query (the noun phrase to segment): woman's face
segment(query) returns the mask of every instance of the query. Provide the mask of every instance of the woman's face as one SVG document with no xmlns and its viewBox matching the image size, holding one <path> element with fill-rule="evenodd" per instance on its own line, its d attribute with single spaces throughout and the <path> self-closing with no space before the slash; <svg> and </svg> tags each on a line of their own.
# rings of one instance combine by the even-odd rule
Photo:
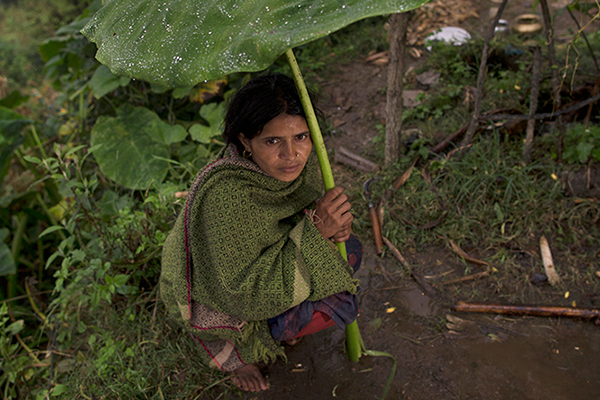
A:
<svg viewBox="0 0 600 400">
<path fill-rule="evenodd" d="M 295 180 L 301 173 L 307 161 L 312 148 L 312 143 L 306 121 L 303 117 L 281 114 L 268 122 L 259 134 L 249 141 L 241 132 L 238 137 L 247 151 L 252 153 L 251 159 L 269 175 L 281 181 L 289 182 Z"/>
</svg>

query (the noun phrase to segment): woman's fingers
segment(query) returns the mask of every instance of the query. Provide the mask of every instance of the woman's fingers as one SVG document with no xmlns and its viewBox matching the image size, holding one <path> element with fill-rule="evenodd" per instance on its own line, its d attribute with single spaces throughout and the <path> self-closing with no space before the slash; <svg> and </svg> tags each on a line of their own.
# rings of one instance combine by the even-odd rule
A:
<svg viewBox="0 0 600 400">
<path fill-rule="evenodd" d="M 340 231 L 331 237 L 331 240 L 336 243 L 341 243 L 347 241 L 349 238 L 351 233 L 351 229 L 345 229 Z"/>
<path fill-rule="evenodd" d="M 343 193 L 343 189 L 339 187 L 335 187 L 326 193 L 316 204 L 315 210 L 318 219 L 315 224 L 324 238 L 340 242 L 346 240 L 349 236 L 349 231 L 353 218 L 351 211 L 351 205 L 348 201 L 348 197 Z"/>
</svg>

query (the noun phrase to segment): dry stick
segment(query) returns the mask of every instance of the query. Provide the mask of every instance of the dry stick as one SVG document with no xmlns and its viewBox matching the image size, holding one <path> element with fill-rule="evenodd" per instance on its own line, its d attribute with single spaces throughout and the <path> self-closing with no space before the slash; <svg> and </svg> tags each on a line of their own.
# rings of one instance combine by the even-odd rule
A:
<svg viewBox="0 0 600 400">
<path fill-rule="evenodd" d="M 594 103 L 600 99 L 600 93 L 585 100 L 575 104 L 571 106 L 556 112 L 548 113 L 537 114 L 533 117 L 537 120 L 540 119 L 545 119 L 552 118 L 566 114 L 577 110 Z M 493 115 L 484 115 L 479 118 L 482 120 L 502 120 L 506 119 L 527 120 L 529 117 L 526 115 L 502 114 L 497 114 Z"/>
<path fill-rule="evenodd" d="M 490 273 L 489 268 L 488 270 L 458 278 L 448 281 L 441 283 L 441 285 L 449 285 L 468 281 L 481 279 L 481 278 L 489 276 Z"/>
<path fill-rule="evenodd" d="M 465 124 L 460 128 L 445 139 L 432 148 L 431 147 L 431 152 L 436 153 L 438 153 L 443 150 L 453 141 L 459 137 L 466 132 L 468 127 L 469 127 L 469 124 Z"/>
<path fill-rule="evenodd" d="M 554 306 L 527 306 L 505 305 L 494 304 L 472 303 L 460 302 L 453 307 L 455 311 L 483 313 L 491 313 L 517 315 L 546 316 L 544 317 L 556 316 L 582 318 L 600 318 L 600 309 L 589 309 Z"/>
<path fill-rule="evenodd" d="M 481 103 L 483 95 L 483 87 L 490 43 L 494 35 L 497 24 L 507 3 L 507 0 L 503 0 L 497 12 L 491 27 L 485 39 L 485 42 L 482 53 L 482 57 L 479 70 L 477 82 L 477 89 L 475 93 L 474 110 L 466 133 L 460 145 L 462 147 L 468 146 L 471 142 L 478 126 L 479 121 L 479 117 L 481 113 Z"/>
<path fill-rule="evenodd" d="M 540 0 L 544 22 L 546 39 L 548 48 L 548 57 L 550 62 L 553 99 L 553 111 L 558 111 L 561 105 L 560 90 L 560 82 L 558 76 L 558 67 L 556 61 L 554 45 L 554 34 L 551 21 L 550 13 L 547 0 Z M 557 152 L 559 161 L 562 157 L 562 151 L 564 131 L 562 117 L 558 115 L 557 122 L 557 127 L 559 130 L 559 136 L 557 144 Z"/>
<path fill-rule="evenodd" d="M 578 30 L 578 33 L 580 33 L 584 39 L 594 63 L 598 73 L 600 73 L 600 68 L 599 66 L 593 50 L 589 42 L 585 33 L 581 27 L 579 23 L 573 14 L 570 8 L 570 7 L 567 6 L 566 8 L 569 14 L 577 26 Z"/>
<path fill-rule="evenodd" d="M 593 109 L 593 105 L 591 104 L 589 105 L 586 116 L 584 120 L 584 124 L 588 125 L 591 119 Z M 592 95 L 597 95 L 599 90 L 600 90 L 600 74 L 596 80 L 596 81 L 592 90 Z"/>
<path fill-rule="evenodd" d="M 390 49 L 389 54 L 390 60 L 388 68 L 388 77 L 387 81 L 388 85 L 386 107 L 387 118 L 386 125 L 385 157 L 384 164 L 386 168 L 392 165 L 400 156 L 402 148 L 401 136 L 403 103 L 403 82 L 405 70 L 405 46 L 409 13 L 398 13 L 392 15 L 390 19 Z"/>
<path fill-rule="evenodd" d="M 378 170 L 378 165 L 371 161 L 351 152 L 347 149 L 342 146 L 340 146 L 335 153 L 335 161 L 339 163 L 347 165 L 355 169 L 365 172 L 372 172 Z"/>
<path fill-rule="evenodd" d="M 531 156 L 531 152 L 534 135 L 535 125 L 535 114 L 537 110 L 540 82 L 541 56 L 541 51 L 538 45 L 532 47 L 533 55 L 533 61 L 532 84 L 530 99 L 529 118 L 528 118 L 525 143 L 523 153 L 523 157 L 525 164 L 529 164 Z"/>
<path fill-rule="evenodd" d="M 394 256 L 398 259 L 409 272 L 411 276 L 421 288 L 430 298 L 439 300 L 440 296 L 435 288 L 421 276 L 414 271 L 406 260 L 399 251 L 387 238 L 382 236 L 383 241 L 390 250 Z"/>
</svg>

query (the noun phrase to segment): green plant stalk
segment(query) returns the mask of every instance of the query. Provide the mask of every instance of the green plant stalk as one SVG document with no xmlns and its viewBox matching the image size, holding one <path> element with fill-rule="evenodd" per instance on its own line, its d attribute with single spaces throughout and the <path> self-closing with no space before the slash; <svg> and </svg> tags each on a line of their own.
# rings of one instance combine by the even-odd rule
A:
<svg viewBox="0 0 600 400">
<path fill-rule="evenodd" d="M 311 138 L 318 158 L 324 185 L 326 191 L 335 187 L 331 168 L 324 142 L 311 101 L 300 70 L 292 49 L 287 49 L 286 55 L 306 116 L 308 126 L 311 134 Z M 346 326 L 346 345 L 347 355 L 350 360 L 354 362 L 358 361 L 364 349 L 363 341 L 356 320 Z M 338 249 L 346 261 L 347 256 L 345 243 L 337 243 Z"/>
<path fill-rule="evenodd" d="M 18 267 L 18 263 L 21 246 L 21 244 L 28 218 L 26 214 L 23 213 L 16 216 L 17 222 L 17 226 L 13 238 L 11 246 L 11 251 L 13 259 L 15 263 L 15 267 Z M 9 299 L 16 296 L 17 286 L 17 273 L 6 276 L 8 281 L 7 294 L 7 298 Z"/>
<path fill-rule="evenodd" d="M 48 156 L 39 137 L 35 128 L 34 124 L 31 124 L 31 132 L 34 139 L 34 141 L 38 147 L 39 150 L 41 155 L 44 159 L 49 157 Z"/>
</svg>

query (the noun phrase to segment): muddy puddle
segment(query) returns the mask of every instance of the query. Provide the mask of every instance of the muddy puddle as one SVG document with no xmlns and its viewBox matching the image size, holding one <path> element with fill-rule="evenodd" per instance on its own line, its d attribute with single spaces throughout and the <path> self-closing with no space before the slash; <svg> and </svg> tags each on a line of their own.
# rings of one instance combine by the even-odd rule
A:
<svg viewBox="0 0 600 400">
<path fill-rule="evenodd" d="M 554 318 L 514 317 L 453 312 L 427 297 L 411 279 L 402 275 L 393 261 L 366 254 L 358 274 L 361 284 L 359 326 L 367 348 L 388 352 L 397 359 L 398 369 L 387 399 L 530 399 L 575 400 L 600 399 L 600 327 L 592 322 Z M 266 367 L 263 371 L 271 383 L 271 389 L 263 393 L 242 395 L 246 399 L 380 399 L 392 365 L 390 358 L 363 356 L 357 364 L 348 361 L 343 351 L 345 338 L 342 331 L 334 327 L 305 338 L 296 346 L 287 348 L 288 363 L 281 361 Z"/>
</svg>

